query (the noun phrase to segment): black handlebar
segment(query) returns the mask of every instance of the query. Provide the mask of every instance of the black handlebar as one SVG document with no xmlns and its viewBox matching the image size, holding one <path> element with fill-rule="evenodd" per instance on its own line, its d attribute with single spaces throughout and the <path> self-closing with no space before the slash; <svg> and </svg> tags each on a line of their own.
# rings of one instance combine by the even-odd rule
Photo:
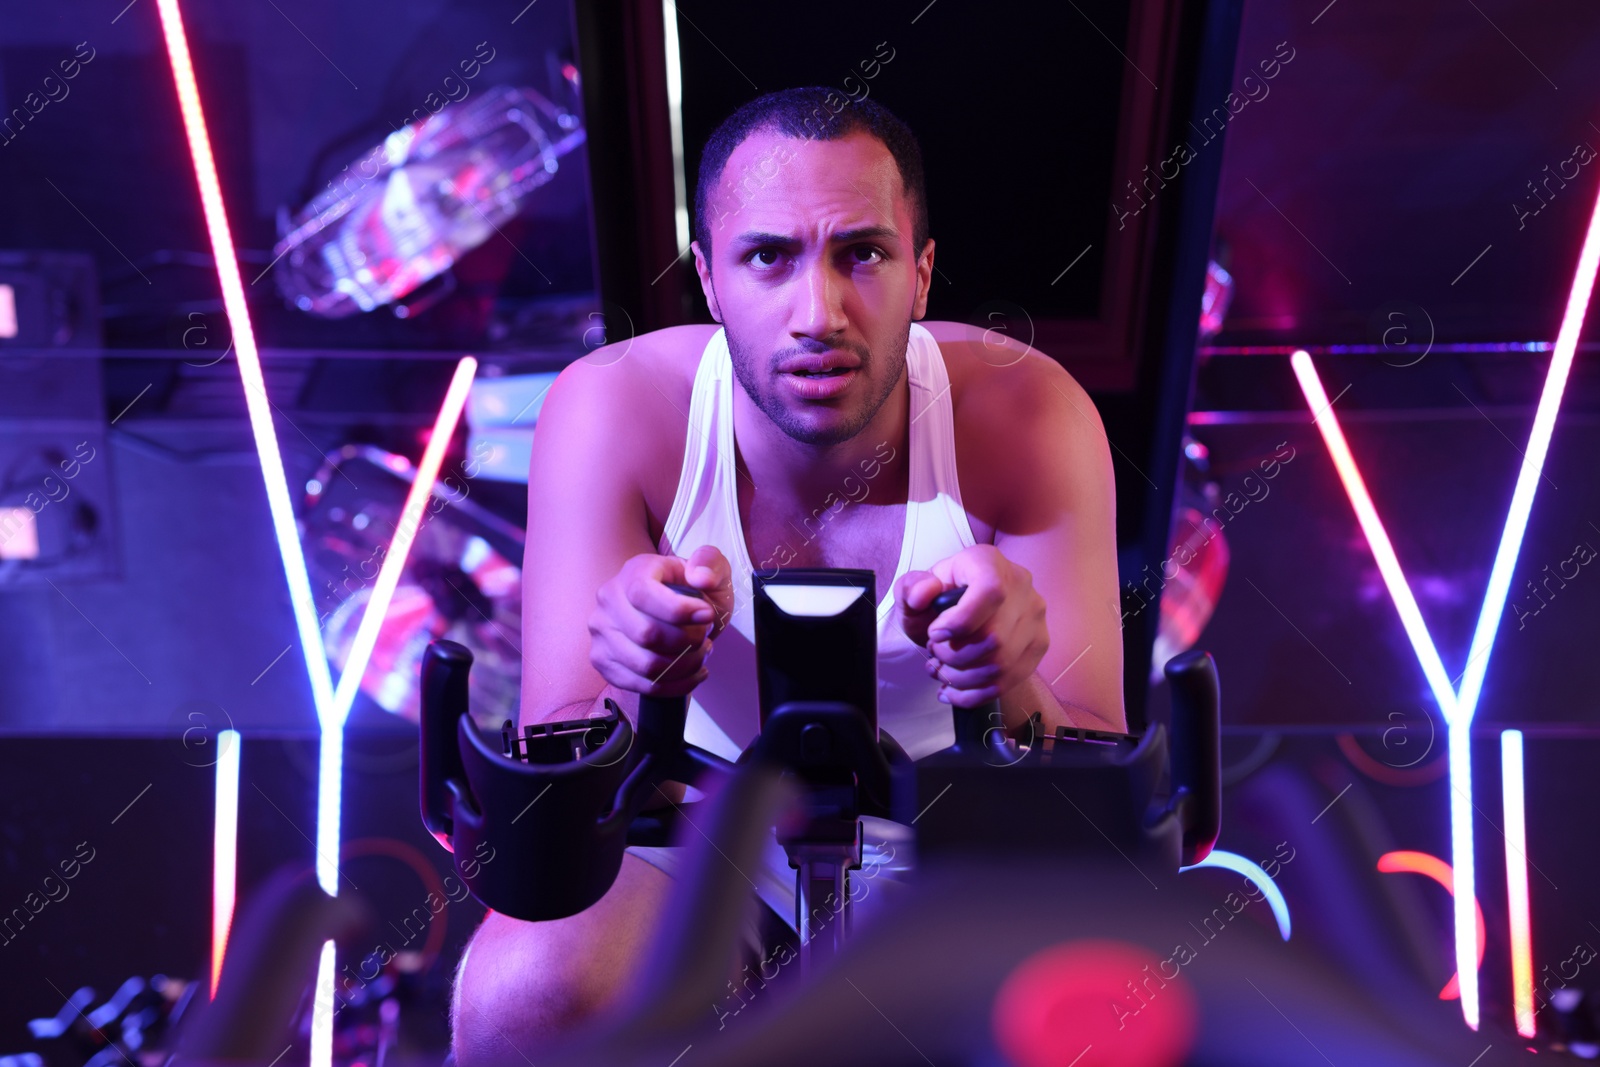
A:
<svg viewBox="0 0 1600 1067">
<path fill-rule="evenodd" d="M 452 789 L 449 782 L 466 782 L 465 771 L 457 743 L 457 723 L 468 711 L 468 680 L 473 657 L 469 650 L 455 642 L 437 641 L 430 644 L 425 653 L 421 670 L 420 765 L 422 819 L 429 832 L 449 850 L 453 830 L 454 797 L 460 792 Z"/>
<path fill-rule="evenodd" d="M 1163 669 L 1173 688 L 1171 769 L 1173 806 L 1188 808 L 1180 813 L 1183 827 L 1182 864 L 1188 866 L 1199 862 L 1211 853 L 1220 832 L 1221 812 L 1220 733 L 1220 688 L 1215 661 L 1207 651 L 1191 650 L 1172 658 Z"/>
<path fill-rule="evenodd" d="M 1012 762 L 1011 743 L 1004 730 L 1000 703 L 997 698 L 971 708 L 952 705 L 952 712 L 955 740 L 952 750 L 959 753 L 979 755 L 987 753 L 998 754 L 1004 762 Z M 968 587 L 954 586 L 938 594 L 930 604 L 930 608 L 941 613 L 958 603 Z"/>
<path fill-rule="evenodd" d="M 473 657 L 465 646 L 443 640 L 430 643 L 422 664 L 420 790 L 424 825 L 455 857 L 456 870 L 475 895 L 492 908 L 516 918 L 535 921 L 565 917 L 593 905 L 614 883 L 626 844 L 665 844 L 666 818 L 640 811 L 661 782 L 671 780 L 692 784 L 706 771 L 732 769 L 727 761 L 683 743 L 688 697 L 640 697 L 637 724 L 630 724 L 611 700 L 605 717 L 526 726 L 521 738 L 508 720 L 499 753 L 484 738 L 468 713 L 468 679 Z M 686 585 L 671 585 L 675 591 L 698 598 L 704 594 Z"/>
<path fill-rule="evenodd" d="M 687 715 L 688 696 L 659 697 L 640 694 L 637 729 L 640 742 L 646 751 L 663 753 L 681 746 Z M 667 587 L 680 594 L 704 600 L 703 591 L 682 583 L 665 583 Z"/>
</svg>

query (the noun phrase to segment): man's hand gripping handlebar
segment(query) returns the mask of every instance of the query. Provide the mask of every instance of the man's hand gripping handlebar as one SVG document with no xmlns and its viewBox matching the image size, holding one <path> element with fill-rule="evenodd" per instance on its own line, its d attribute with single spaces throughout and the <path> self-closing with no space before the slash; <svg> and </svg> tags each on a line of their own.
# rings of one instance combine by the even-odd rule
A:
<svg viewBox="0 0 1600 1067">
<path fill-rule="evenodd" d="M 596 606 L 589 619 L 591 665 L 613 687 L 646 696 L 659 697 L 685 696 L 708 677 L 706 665 L 715 638 L 726 628 L 735 607 L 730 563 L 715 546 L 699 546 L 688 559 L 646 553 L 632 557 L 597 591 Z"/>
</svg>

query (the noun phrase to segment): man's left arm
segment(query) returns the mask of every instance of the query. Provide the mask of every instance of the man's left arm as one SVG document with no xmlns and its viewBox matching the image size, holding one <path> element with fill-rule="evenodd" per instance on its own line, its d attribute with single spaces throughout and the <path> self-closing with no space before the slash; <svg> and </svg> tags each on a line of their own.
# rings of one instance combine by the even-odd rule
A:
<svg viewBox="0 0 1600 1067">
<path fill-rule="evenodd" d="M 996 525 L 994 544 L 1004 558 L 1031 573 L 1033 588 L 1044 598 L 1049 645 L 1035 672 L 1000 697 L 1004 722 L 1015 729 L 1037 710 L 1046 731 L 1060 725 L 1124 732 L 1123 663 L 1115 535 L 1115 487 L 1108 439 L 1092 401 L 1071 375 L 1051 360 L 1024 360 L 1034 381 L 1011 391 L 1017 408 L 1018 448 L 1002 474 L 1010 491 Z"/>
<path fill-rule="evenodd" d="M 922 575 L 906 575 L 908 603 L 924 604 L 942 586 L 967 585 L 962 601 L 935 620 L 913 611 L 929 629 L 930 674 L 944 684 L 941 698 L 968 707 L 998 696 L 1006 728 L 1016 731 L 1037 711 L 1046 732 L 1059 725 L 1124 732 L 1126 728 L 1115 537 L 1115 495 L 1109 445 L 1094 405 L 1069 373 L 1043 355 L 1034 353 L 997 373 L 983 393 L 984 410 L 969 424 L 993 428 L 981 467 L 998 507 L 993 545 L 976 545 L 934 566 L 935 584 Z"/>
</svg>

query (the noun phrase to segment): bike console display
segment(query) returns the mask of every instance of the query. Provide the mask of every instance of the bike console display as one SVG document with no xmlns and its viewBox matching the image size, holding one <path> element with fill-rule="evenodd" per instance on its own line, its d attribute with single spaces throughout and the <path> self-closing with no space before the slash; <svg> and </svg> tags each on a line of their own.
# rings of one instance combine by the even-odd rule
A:
<svg viewBox="0 0 1600 1067">
<path fill-rule="evenodd" d="M 877 621 L 874 571 L 861 569 L 793 568 L 753 572 L 755 646 L 758 650 L 759 719 L 764 729 L 773 712 L 789 702 L 835 702 L 855 706 L 865 715 L 874 734 L 878 724 L 877 687 Z"/>
</svg>

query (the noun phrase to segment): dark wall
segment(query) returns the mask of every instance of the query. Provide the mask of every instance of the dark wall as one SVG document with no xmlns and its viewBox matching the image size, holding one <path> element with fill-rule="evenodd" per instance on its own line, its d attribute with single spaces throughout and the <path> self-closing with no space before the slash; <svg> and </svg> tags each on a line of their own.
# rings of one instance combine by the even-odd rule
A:
<svg viewBox="0 0 1600 1067">
<path fill-rule="evenodd" d="M 1223 342 L 1290 343 L 1380 342 L 1373 314 L 1393 300 L 1426 308 L 1443 340 L 1546 340 L 1554 338 L 1585 223 L 1600 185 L 1600 160 L 1566 167 L 1571 183 L 1553 182 L 1541 212 L 1520 219 L 1540 206 L 1528 182 L 1542 183 L 1581 143 L 1600 151 L 1593 101 L 1600 95 L 1600 10 L 1576 0 L 1534 6 L 1433 0 L 1399 4 L 1368 0 L 1306 0 L 1290 4 L 1255 1 L 1247 6 L 1238 57 L 1241 73 L 1286 41 L 1296 57 L 1269 86 L 1271 95 L 1246 105 L 1230 124 L 1216 232 L 1239 286 Z"/>
<path fill-rule="evenodd" d="M 1111 187 L 1124 61 L 1091 27 L 1091 22 L 1126 47 L 1130 4 L 1116 1 L 1013 9 L 1005 18 L 975 18 L 969 10 L 922 10 L 926 0 L 867 9 L 844 1 L 771 10 L 738 4 L 702 4 L 679 8 L 679 39 L 684 71 L 683 147 L 691 206 L 704 142 L 727 114 L 761 93 L 802 85 L 827 86 L 845 97 L 865 95 L 889 108 L 914 130 L 923 152 L 936 264 L 927 316 L 984 324 L 984 304 L 1001 300 L 1036 317 L 1092 318 L 1099 312 L 1107 202 Z M 700 321 L 711 321 L 696 283 L 692 305 Z M 806 48 L 775 47 L 778 39 L 805 40 Z M 1062 272 L 1086 246 L 1089 253 L 1063 276 Z"/>
<path fill-rule="evenodd" d="M 0 591 L 0 666 L 7 680 L 0 701 L 0 731 L 17 732 L 146 733 L 173 727 L 198 705 L 244 729 L 305 729 L 316 723 L 309 687 L 294 628 L 283 571 L 271 529 L 259 467 L 248 453 L 227 464 L 183 463 L 115 443 L 97 461 L 107 470 L 118 521 L 113 553 L 119 564 L 118 574 L 95 581 L 60 582 Z M 310 450 L 285 441 L 289 464 L 309 471 L 315 464 Z"/>
</svg>

